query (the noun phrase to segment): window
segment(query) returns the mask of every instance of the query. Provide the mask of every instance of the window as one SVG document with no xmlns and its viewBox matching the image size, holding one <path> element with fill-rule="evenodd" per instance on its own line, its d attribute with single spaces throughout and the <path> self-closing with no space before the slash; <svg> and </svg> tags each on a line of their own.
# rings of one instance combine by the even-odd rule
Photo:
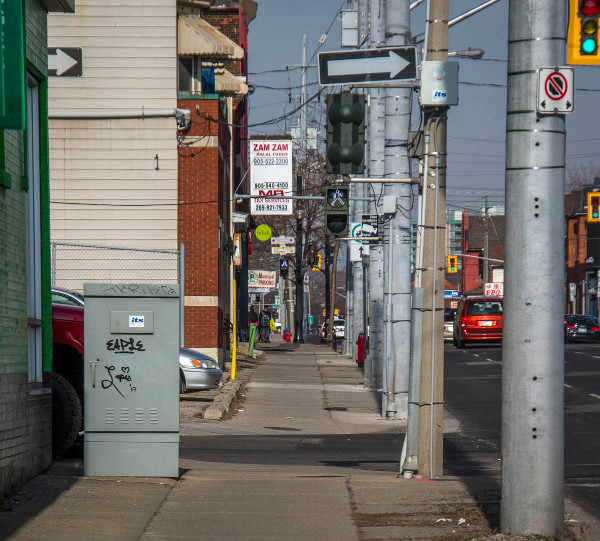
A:
<svg viewBox="0 0 600 541">
<path fill-rule="evenodd" d="M 474 301 L 467 304 L 467 315 L 502 315 L 503 309 L 501 301 L 488 302 L 482 301 Z"/>
<path fill-rule="evenodd" d="M 28 370 L 29 382 L 41 386 L 42 378 L 42 311 L 41 288 L 41 228 L 40 219 L 41 215 L 40 206 L 40 134 L 39 101 L 39 87 L 37 81 L 29 75 L 27 91 L 27 128 L 26 133 L 28 190 L 26 194 L 26 260 L 27 294 Z"/>
<path fill-rule="evenodd" d="M 194 65 L 195 63 L 193 57 L 179 57 L 178 84 L 178 90 L 181 92 L 195 92 L 195 80 Z"/>
</svg>

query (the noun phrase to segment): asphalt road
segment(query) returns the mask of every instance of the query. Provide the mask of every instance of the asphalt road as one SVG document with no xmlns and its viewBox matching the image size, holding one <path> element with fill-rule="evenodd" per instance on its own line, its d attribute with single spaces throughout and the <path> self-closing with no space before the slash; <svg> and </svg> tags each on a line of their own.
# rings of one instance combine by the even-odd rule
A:
<svg viewBox="0 0 600 541">
<path fill-rule="evenodd" d="M 600 344 L 580 343 L 569 343 L 565 347 L 565 493 L 596 516 L 600 516 Z M 461 432 L 467 433 L 474 439 L 497 453 L 497 461 L 500 457 L 501 417 L 501 391 L 502 351 L 500 346 L 469 346 L 462 351 L 450 345 L 446 345 L 445 356 L 445 406 L 461 423 Z"/>
</svg>

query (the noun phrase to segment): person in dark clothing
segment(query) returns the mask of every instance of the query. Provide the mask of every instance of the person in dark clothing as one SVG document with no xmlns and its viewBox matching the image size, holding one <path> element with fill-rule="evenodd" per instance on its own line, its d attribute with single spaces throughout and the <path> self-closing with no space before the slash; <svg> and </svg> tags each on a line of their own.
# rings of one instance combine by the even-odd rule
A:
<svg viewBox="0 0 600 541">
<path fill-rule="evenodd" d="M 265 343 L 270 343 L 270 321 L 271 317 L 269 312 L 266 308 L 261 311 L 259 318 L 259 329 L 261 341 Z"/>
<path fill-rule="evenodd" d="M 257 326 L 258 324 L 258 315 L 255 310 L 253 306 L 251 306 L 250 309 L 248 316 L 248 321 L 249 327 L 253 324 Z"/>
</svg>

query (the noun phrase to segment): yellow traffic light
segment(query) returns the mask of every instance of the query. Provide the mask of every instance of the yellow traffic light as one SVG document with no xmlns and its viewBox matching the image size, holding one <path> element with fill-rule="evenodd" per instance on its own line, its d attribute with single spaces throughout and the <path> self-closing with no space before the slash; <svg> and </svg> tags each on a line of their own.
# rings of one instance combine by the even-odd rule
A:
<svg viewBox="0 0 600 541">
<path fill-rule="evenodd" d="M 567 60 L 568 64 L 577 64 L 600 65 L 600 49 L 598 45 L 598 30 L 600 14 L 600 0 L 569 0 L 569 21 L 567 45 Z"/>
<path fill-rule="evenodd" d="M 316 265 L 312 267 L 312 269 L 313 271 L 317 271 L 322 269 L 322 257 L 321 253 L 318 253 L 317 256 L 317 261 Z"/>
<path fill-rule="evenodd" d="M 449 255 L 451 256 L 447 256 L 447 272 L 450 273 L 457 273 L 458 269 L 457 260 L 458 262 L 458 256 L 454 255 Z"/>
<path fill-rule="evenodd" d="M 588 192 L 587 197 L 587 222 L 600 222 L 600 192 Z"/>
</svg>

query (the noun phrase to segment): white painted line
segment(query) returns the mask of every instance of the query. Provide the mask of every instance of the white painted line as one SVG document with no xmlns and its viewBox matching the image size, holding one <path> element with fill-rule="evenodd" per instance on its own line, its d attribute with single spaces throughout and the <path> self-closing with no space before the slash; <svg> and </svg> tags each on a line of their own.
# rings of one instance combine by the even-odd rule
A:
<svg viewBox="0 0 600 541">
<path fill-rule="evenodd" d="M 572 388 L 572 386 L 567 384 L 564 384 L 564 386 L 568 388 Z"/>
<path fill-rule="evenodd" d="M 586 353 L 582 352 L 577 351 L 573 353 L 577 354 L 581 354 L 582 355 Z"/>
<path fill-rule="evenodd" d="M 591 394 L 590 392 L 590 396 L 594 397 L 595 398 L 600 399 L 600 396 L 595 394 Z"/>
<path fill-rule="evenodd" d="M 600 359 L 600 356 L 594 355 L 593 358 Z"/>
<path fill-rule="evenodd" d="M 479 355 L 474 353 L 473 352 L 473 356 L 478 357 L 479 357 Z"/>
<path fill-rule="evenodd" d="M 486 360 L 491 362 L 495 362 L 493 361 L 495 360 L 488 358 Z"/>
</svg>

